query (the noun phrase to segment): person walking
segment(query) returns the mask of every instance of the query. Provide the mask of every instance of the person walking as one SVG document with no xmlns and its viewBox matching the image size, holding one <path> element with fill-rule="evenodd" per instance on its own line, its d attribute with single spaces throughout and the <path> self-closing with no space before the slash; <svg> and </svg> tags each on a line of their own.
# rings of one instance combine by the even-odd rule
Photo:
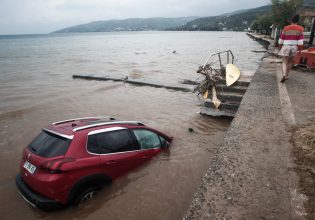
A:
<svg viewBox="0 0 315 220">
<path fill-rule="evenodd" d="M 304 37 L 303 33 L 304 29 L 302 26 L 298 25 L 297 24 L 299 20 L 299 15 L 294 15 L 291 20 L 291 24 L 285 27 L 284 28 L 280 36 L 279 41 L 279 49 L 280 47 L 279 55 L 282 56 L 282 72 L 283 76 L 280 82 L 283 83 L 289 78 L 289 73 L 291 69 L 294 56 L 303 49 L 303 45 Z"/>
</svg>

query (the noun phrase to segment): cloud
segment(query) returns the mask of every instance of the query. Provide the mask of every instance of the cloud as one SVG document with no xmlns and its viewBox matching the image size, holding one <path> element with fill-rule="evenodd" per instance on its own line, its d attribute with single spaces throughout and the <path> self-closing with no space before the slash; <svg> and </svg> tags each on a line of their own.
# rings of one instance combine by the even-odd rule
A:
<svg viewBox="0 0 315 220">
<path fill-rule="evenodd" d="M 0 34 L 37 33 L 47 33 L 65 27 L 98 20 L 119 19 L 135 17 L 171 17 L 194 16 L 211 16 L 246 8 L 252 8 L 268 4 L 271 0 L 258 0 L 254 1 L 250 0 L 222 0 L 218 1 L 202 0 L 118 0 L 27 0 L 1 0 L 0 15 Z"/>
</svg>

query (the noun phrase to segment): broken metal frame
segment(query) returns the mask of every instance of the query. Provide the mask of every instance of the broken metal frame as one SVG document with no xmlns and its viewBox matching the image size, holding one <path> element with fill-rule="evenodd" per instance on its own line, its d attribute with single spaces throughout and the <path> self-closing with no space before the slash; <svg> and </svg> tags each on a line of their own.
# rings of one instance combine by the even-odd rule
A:
<svg viewBox="0 0 315 220">
<path fill-rule="evenodd" d="M 231 50 L 225 50 L 227 51 L 222 51 L 217 53 L 211 54 L 207 59 L 204 65 L 203 66 L 204 69 L 207 64 L 211 59 L 213 57 L 217 55 L 218 57 L 218 59 L 220 63 L 220 67 L 222 70 L 223 66 L 222 63 L 221 54 L 222 54 L 226 53 L 227 59 L 227 63 L 230 63 L 230 56 L 231 56 L 232 61 L 231 63 L 234 64 L 234 56 Z"/>
<path fill-rule="evenodd" d="M 201 74 L 205 77 L 196 88 L 198 98 L 200 94 L 206 95 L 207 97 L 204 97 L 204 100 L 208 98 L 208 91 L 210 91 L 212 97 L 212 101 L 216 109 L 218 109 L 221 103 L 221 101 L 217 98 L 216 91 L 216 85 L 218 80 L 223 79 L 223 76 L 222 76 L 225 72 L 225 66 L 230 63 L 234 64 L 234 56 L 231 50 L 225 50 L 227 51 L 222 51 L 217 53 L 211 54 L 207 59 L 204 65 L 199 67 L 199 70 L 196 72 Z M 214 68 L 212 65 L 216 63 L 217 63 L 218 60 L 220 65 L 219 69 Z M 222 56 L 226 56 L 226 65 L 222 65 Z M 209 61 L 212 61 L 214 57 L 216 57 L 217 55 L 217 61 L 212 63 Z"/>
</svg>

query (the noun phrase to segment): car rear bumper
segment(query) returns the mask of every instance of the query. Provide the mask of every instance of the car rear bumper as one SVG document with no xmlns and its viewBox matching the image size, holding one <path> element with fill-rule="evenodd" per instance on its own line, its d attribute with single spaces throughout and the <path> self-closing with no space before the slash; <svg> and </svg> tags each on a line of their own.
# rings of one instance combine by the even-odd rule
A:
<svg viewBox="0 0 315 220">
<path fill-rule="evenodd" d="M 16 183 L 17 186 L 20 192 L 20 193 L 24 200 L 34 207 L 37 207 L 46 211 L 49 211 L 58 209 L 62 207 L 62 206 L 63 205 L 56 201 L 45 197 L 41 195 L 40 195 L 32 190 L 25 184 L 20 175 L 21 174 L 17 174 L 15 179 Z"/>
</svg>

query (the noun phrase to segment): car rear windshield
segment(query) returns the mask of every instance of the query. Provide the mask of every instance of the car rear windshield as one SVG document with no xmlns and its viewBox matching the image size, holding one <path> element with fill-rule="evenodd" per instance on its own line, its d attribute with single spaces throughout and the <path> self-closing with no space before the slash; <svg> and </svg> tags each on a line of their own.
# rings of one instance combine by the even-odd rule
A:
<svg viewBox="0 0 315 220">
<path fill-rule="evenodd" d="M 68 149 L 69 146 L 71 141 L 70 139 L 67 139 L 54 134 L 50 133 L 46 131 L 43 131 L 29 144 L 28 149 L 32 152 L 40 156 L 48 158 L 53 157 L 64 155 Z"/>
</svg>

